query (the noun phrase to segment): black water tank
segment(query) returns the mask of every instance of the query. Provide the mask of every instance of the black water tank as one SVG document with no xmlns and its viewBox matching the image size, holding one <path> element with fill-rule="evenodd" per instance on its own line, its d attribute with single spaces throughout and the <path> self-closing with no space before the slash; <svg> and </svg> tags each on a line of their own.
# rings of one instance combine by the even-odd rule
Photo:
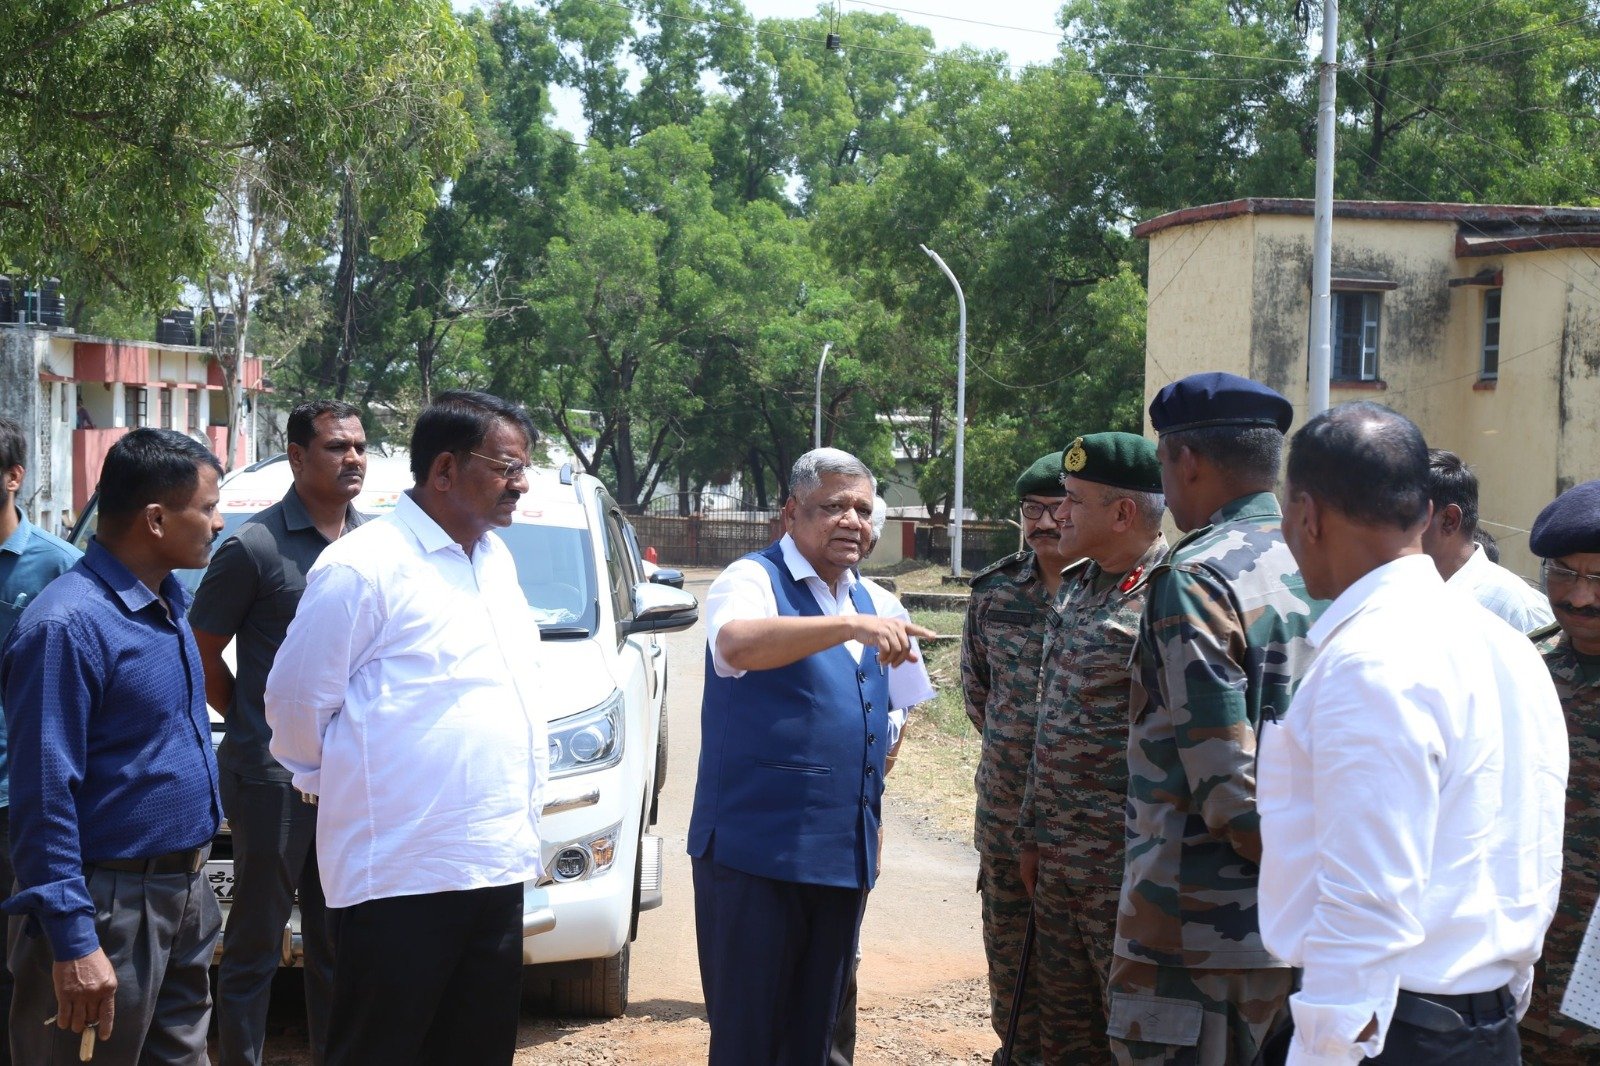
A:
<svg viewBox="0 0 1600 1066">
<path fill-rule="evenodd" d="M 16 313 L 13 284 L 9 276 L 0 274 L 0 323 L 11 324 L 16 321 Z"/>
<path fill-rule="evenodd" d="M 66 307 L 64 298 L 60 294 L 59 279 L 49 278 L 43 280 L 38 289 L 26 290 L 21 308 L 25 320 L 44 327 L 57 328 L 64 326 Z"/>
<path fill-rule="evenodd" d="M 191 346 L 195 344 L 194 316 L 193 311 L 183 308 L 167 311 L 158 319 L 156 333 L 156 343 L 164 345 L 182 345 Z"/>
<path fill-rule="evenodd" d="M 222 344 L 231 345 L 235 341 L 237 334 L 236 316 L 232 312 L 221 315 L 221 332 Z M 216 337 L 217 333 L 211 318 L 208 314 L 203 317 L 200 342 L 201 347 L 214 347 L 217 343 Z"/>
</svg>

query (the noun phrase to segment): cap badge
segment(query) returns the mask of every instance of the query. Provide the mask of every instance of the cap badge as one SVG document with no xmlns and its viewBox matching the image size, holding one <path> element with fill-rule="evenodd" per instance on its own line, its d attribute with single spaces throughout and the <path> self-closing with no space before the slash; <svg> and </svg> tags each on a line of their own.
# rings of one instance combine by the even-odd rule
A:
<svg viewBox="0 0 1600 1066">
<path fill-rule="evenodd" d="M 1087 454 L 1082 446 L 1083 437 L 1078 437 L 1071 444 L 1063 457 L 1063 469 L 1069 473 L 1076 473 L 1080 471 L 1086 466 L 1088 459 Z"/>
</svg>

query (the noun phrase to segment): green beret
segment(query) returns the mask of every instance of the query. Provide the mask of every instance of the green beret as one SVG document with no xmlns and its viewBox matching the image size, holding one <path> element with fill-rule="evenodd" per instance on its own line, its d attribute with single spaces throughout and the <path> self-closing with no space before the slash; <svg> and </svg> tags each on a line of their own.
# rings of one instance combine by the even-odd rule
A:
<svg viewBox="0 0 1600 1066">
<path fill-rule="evenodd" d="M 1076 438 L 1062 453 L 1061 471 L 1072 477 L 1121 489 L 1152 493 L 1162 493 L 1160 468 L 1154 443 L 1139 435 L 1122 432 L 1104 432 Z"/>
<path fill-rule="evenodd" d="M 1062 468 L 1062 452 L 1056 451 L 1040 458 L 1027 468 L 1018 478 L 1016 482 L 1017 496 L 1036 495 L 1050 497 L 1059 497 L 1063 495 L 1060 477 Z"/>
</svg>

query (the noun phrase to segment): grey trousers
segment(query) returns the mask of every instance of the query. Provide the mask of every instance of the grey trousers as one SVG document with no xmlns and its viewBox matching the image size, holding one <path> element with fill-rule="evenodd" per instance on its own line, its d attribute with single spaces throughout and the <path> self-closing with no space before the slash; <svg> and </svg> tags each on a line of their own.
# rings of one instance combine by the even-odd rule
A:
<svg viewBox="0 0 1600 1066">
<path fill-rule="evenodd" d="M 284 929 L 298 891 L 301 917 L 307 1026 L 313 1066 L 321 1066 L 326 1046 L 333 974 L 333 960 L 323 891 L 315 856 L 316 807 L 303 802 L 290 783 L 256 780 L 221 768 L 219 780 L 223 808 L 230 825 L 234 858 L 234 892 L 223 937 L 224 953 L 218 972 L 217 1005 L 219 1066 L 260 1066 L 273 978 L 279 967 Z"/>
<path fill-rule="evenodd" d="M 96 932 L 118 978 L 112 1038 L 95 1046 L 96 1066 L 206 1066 L 206 1035 L 211 1011 L 208 970 L 221 923 L 220 910 L 204 874 L 142 875 L 91 868 L 84 873 L 96 911 Z M 58 1012 L 51 970 L 55 959 L 43 931 L 29 932 L 26 917 L 11 917 L 8 924 L 9 965 L 16 981 L 11 1013 L 11 1047 L 14 1061 L 32 1066 L 70 1066 L 77 1063 L 80 1037 L 42 1021 Z"/>
</svg>

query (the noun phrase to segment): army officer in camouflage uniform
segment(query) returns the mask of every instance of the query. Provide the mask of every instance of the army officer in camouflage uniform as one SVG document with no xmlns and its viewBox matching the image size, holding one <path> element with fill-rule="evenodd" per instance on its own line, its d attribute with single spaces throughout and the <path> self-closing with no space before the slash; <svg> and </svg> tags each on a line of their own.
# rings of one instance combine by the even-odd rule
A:
<svg viewBox="0 0 1600 1066">
<path fill-rule="evenodd" d="M 1263 718 L 1283 715 L 1313 651 L 1305 636 L 1325 604 L 1309 598 L 1281 531 L 1281 513 L 1274 492 L 1291 403 L 1269 388 L 1232 374 L 1193 375 L 1162 389 L 1150 406 L 1167 505 L 1184 537 L 1151 576 L 1135 661 L 1128 746 L 1127 850 L 1111 978 L 1110 1046 L 1120 1064 L 1195 1063 L 1205 1066 L 1252 1063 L 1269 1030 L 1286 1017 L 1292 974 L 1261 942 L 1256 911 L 1261 842 L 1255 800 L 1256 730 Z"/>
<path fill-rule="evenodd" d="M 1068 551 L 1089 560 L 1063 583 L 1060 609 L 1052 615 L 1043 656 L 1037 731 L 1018 827 L 1024 882 L 1032 889 L 1036 928 L 1034 965 L 1044 1062 L 1053 1063 L 1102 1063 L 1107 1056 L 1106 997 L 1124 851 L 1129 672 L 1145 598 L 1146 578 L 1168 553 L 1160 528 L 1164 507 L 1154 443 L 1136 434 L 1111 432 L 1077 438 L 1063 453 L 1065 499 L 1055 515 Z"/>
<path fill-rule="evenodd" d="M 1016 481 L 1026 550 L 994 563 L 973 579 L 963 636 L 962 677 L 967 713 L 983 740 L 976 780 L 975 845 L 979 853 L 983 930 L 988 963 L 992 1022 L 998 1035 L 1005 1034 L 1030 903 L 1020 879 L 1015 833 L 1035 730 L 1035 700 L 1047 616 L 1062 581 L 1062 571 L 1078 557 L 1064 555 L 1053 513 L 1064 497 L 1060 479 L 1062 454 L 1059 450 L 1038 459 Z M 1019 1066 L 1040 1064 L 1037 991 L 1028 987 L 1011 1061 Z"/>
<path fill-rule="evenodd" d="M 1600 895 L 1600 720 L 1600 479 L 1575 486 L 1545 508 L 1533 525 L 1528 547 L 1543 560 L 1543 580 L 1557 623 L 1531 634 L 1553 678 L 1567 721 L 1570 759 L 1566 813 L 1563 879 L 1557 912 L 1545 938 L 1542 960 L 1535 973 L 1531 1006 L 1521 1022 L 1524 1060 L 1537 1066 L 1586 1066 L 1600 1061 L 1600 1032 L 1559 1014 L 1559 1008 L 1587 923 Z"/>
</svg>

